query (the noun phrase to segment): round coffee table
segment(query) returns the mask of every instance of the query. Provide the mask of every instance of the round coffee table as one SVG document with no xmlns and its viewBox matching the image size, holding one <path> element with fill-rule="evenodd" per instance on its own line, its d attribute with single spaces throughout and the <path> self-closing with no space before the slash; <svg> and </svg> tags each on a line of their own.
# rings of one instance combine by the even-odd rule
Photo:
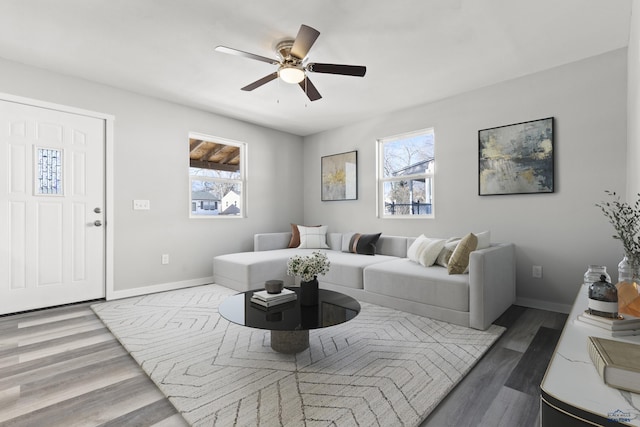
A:
<svg viewBox="0 0 640 427">
<path fill-rule="evenodd" d="M 271 330 L 271 348 L 278 352 L 292 354 L 300 352 L 309 347 L 309 330 L 323 328 L 340 324 L 348 321 L 356 317 L 360 311 L 360 304 L 352 297 L 331 290 L 319 289 L 319 295 L 318 304 L 314 306 L 303 306 L 299 305 L 300 287 L 291 287 L 297 294 L 297 300 L 266 308 L 251 302 L 251 298 L 255 290 L 248 291 L 234 295 L 224 300 L 218 308 L 220 315 L 231 322 L 248 327 Z"/>
</svg>

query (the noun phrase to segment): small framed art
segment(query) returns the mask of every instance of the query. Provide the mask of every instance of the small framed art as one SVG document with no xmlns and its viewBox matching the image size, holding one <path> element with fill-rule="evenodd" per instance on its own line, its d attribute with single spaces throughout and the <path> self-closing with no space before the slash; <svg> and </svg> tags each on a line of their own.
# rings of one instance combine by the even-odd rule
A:
<svg viewBox="0 0 640 427">
<path fill-rule="evenodd" d="M 554 193 L 554 118 L 548 118 L 481 130 L 478 131 L 479 149 L 479 196 L 496 195 L 546 193 Z"/>
<path fill-rule="evenodd" d="M 332 155 L 321 157 L 321 201 L 327 201 L 352 200 L 357 200 L 357 151 L 353 151 Z"/>
</svg>

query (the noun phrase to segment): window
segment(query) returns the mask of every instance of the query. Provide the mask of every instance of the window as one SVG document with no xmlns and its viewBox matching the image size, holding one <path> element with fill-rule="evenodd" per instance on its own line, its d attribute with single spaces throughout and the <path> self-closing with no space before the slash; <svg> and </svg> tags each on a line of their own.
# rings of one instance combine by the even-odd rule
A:
<svg viewBox="0 0 640 427">
<path fill-rule="evenodd" d="M 246 149 L 245 144 L 210 136 L 191 133 L 189 137 L 190 161 L 189 173 L 190 181 L 190 217 L 195 218 L 240 218 L 245 217 L 245 164 Z"/>
<path fill-rule="evenodd" d="M 401 218 L 414 217 L 418 218 L 433 217 L 433 187 L 435 158 L 434 153 L 434 132 L 432 128 L 419 131 L 385 138 L 378 140 L 378 207 L 379 217 L 386 218 Z"/>
</svg>

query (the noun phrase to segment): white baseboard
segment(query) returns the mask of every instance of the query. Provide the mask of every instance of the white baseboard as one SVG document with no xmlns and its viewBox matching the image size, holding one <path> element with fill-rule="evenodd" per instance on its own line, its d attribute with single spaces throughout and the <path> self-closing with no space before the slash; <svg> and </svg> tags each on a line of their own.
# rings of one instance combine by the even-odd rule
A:
<svg viewBox="0 0 640 427">
<path fill-rule="evenodd" d="M 189 287 L 204 285 L 213 283 L 213 277 L 204 277 L 206 278 L 193 279 L 177 282 L 172 282 L 146 286 L 123 290 L 115 290 L 107 293 L 107 301 L 112 300 L 137 296 L 166 291 L 181 289 Z"/>
<path fill-rule="evenodd" d="M 525 307 L 544 310 L 561 313 L 568 314 L 572 310 L 572 305 L 555 303 L 547 301 L 534 299 L 516 297 L 515 305 L 523 306 Z"/>
</svg>

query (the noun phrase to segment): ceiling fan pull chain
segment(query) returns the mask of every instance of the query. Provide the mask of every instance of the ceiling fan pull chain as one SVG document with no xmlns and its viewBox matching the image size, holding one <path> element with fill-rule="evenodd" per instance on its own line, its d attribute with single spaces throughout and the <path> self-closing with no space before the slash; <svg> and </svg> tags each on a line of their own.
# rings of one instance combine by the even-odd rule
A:
<svg viewBox="0 0 640 427">
<path fill-rule="evenodd" d="M 281 83 L 279 78 L 277 84 L 278 84 L 277 95 L 277 104 L 279 104 L 280 103 L 279 96 L 281 93 Z"/>
</svg>

